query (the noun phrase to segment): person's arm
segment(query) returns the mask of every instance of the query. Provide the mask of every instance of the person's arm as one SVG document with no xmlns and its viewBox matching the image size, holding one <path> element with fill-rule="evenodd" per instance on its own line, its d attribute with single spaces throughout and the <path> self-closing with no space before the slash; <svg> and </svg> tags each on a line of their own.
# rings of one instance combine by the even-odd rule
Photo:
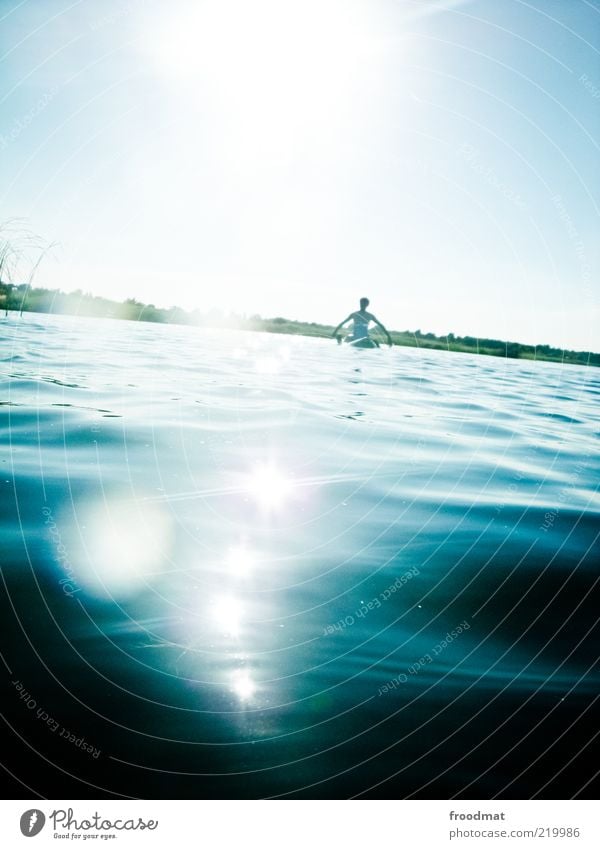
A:
<svg viewBox="0 0 600 849">
<path fill-rule="evenodd" d="M 353 314 L 350 314 L 347 318 L 340 323 L 335 329 L 332 334 L 332 338 L 335 338 L 339 331 L 347 322 L 351 320 Z"/>
<path fill-rule="evenodd" d="M 375 316 L 371 315 L 371 320 L 386 334 L 389 346 L 392 346 L 393 344 L 390 334 L 384 326 Z"/>
</svg>

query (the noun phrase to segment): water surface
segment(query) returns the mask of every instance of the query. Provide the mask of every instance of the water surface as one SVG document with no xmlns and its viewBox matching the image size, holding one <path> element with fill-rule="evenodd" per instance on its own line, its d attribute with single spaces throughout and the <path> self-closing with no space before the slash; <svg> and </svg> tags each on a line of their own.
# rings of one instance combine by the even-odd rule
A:
<svg viewBox="0 0 600 849">
<path fill-rule="evenodd" d="M 597 696 L 598 431 L 599 373 L 596 369 L 412 349 L 350 350 L 320 339 L 26 314 L 2 320 L 1 463 L 5 646 L 7 763 L 20 799 L 25 788 L 47 798 L 158 797 L 568 797 L 592 794 L 593 765 L 585 762 Z"/>
</svg>

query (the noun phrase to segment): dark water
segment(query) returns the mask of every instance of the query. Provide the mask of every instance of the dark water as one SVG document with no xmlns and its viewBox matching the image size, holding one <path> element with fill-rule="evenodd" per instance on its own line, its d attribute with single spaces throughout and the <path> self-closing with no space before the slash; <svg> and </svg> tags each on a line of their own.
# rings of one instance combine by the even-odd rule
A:
<svg viewBox="0 0 600 849">
<path fill-rule="evenodd" d="M 2 321 L 2 496 L 5 761 L 15 796 L 74 797 L 331 797 L 510 798 L 591 796 L 598 761 L 589 759 L 597 729 L 599 463 L 597 450 L 600 373 L 593 369 L 405 349 L 354 352 L 321 340 L 31 315 Z"/>
</svg>

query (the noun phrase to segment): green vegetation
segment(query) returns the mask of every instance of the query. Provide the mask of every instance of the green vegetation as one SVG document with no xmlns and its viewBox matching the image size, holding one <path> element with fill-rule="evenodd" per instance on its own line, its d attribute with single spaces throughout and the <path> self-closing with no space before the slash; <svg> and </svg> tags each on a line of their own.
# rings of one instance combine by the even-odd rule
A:
<svg viewBox="0 0 600 849">
<path fill-rule="evenodd" d="M 177 307 L 162 309 L 131 298 L 123 302 L 117 302 L 78 290 L 71 293 L 32 287 L 30 283 L 18 285 L 0 282 L 0 310 L 39 312 L 166 323 L 171 323 L 220 328 L 230 328 L 319 337 L 330 337 L 334 326 L 289 320 L 281 317 L 263 318 L 258 315 L 247 317 L 213 311 L 204 314 L 197 310 L 189 312 Z M 490 339 L 479 339 L 470 336 L 460 337 L 450 333 L 446 337 L 418 331 L 390 331 L 394 345 L 482 354 L 521 359 L 542 360 L 583 365 L 600 366 L 600 354 L 559 349 L 546 345 L 533 346 Z"/>
</svg>

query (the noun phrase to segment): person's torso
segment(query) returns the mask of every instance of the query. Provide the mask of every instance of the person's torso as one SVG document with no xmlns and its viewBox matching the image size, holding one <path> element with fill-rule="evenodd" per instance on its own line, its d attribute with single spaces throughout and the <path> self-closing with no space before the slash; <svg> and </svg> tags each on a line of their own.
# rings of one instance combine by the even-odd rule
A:
<svg viewBox="0 0 600 849">
<path fill-rule="evenodd" d="M 371 318 L 369 314 L 358 311 L 353 314 L 353 334 L 354 338 L 363 338 L 368 336 L 368 329 Z"/>
</svg>

